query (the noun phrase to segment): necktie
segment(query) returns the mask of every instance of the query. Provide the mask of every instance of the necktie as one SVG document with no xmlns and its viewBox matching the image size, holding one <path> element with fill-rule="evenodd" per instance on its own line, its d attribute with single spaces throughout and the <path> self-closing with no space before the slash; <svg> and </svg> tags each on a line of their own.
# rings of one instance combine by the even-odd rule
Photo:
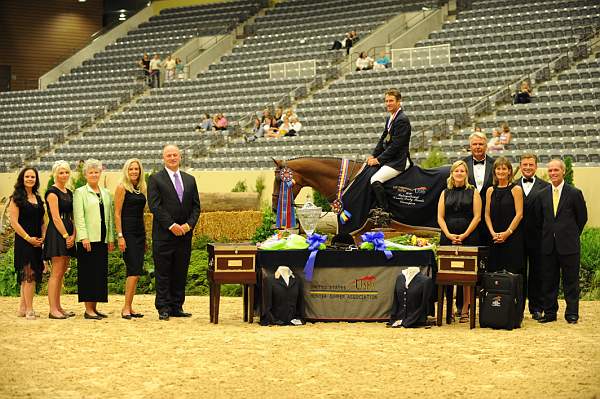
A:
<svg viewBox="0 0 600 399">
<path fill-rule="evenodd" d="M 183 198 L 183 187 L 178 173 L 174 173 L 174 178 L 175 188 L 180 202 L 182 202 Z"/>
<path fill-rule="evenodd" d="M 481 160 L 482 161 L 478 161 L 474 159 L 473 160 L 473 165 L 484 165 L 485 163 L 485 159 Z"/>
<path fill-rule="evenodd" d="M 553 188 L 553 204 L 554 216 L 556 216 L 557 212 L 558 205 L 559 201 L 559 192 L 558 188 Z"/>
<path fill-rule="evenodd" d="M 533 178 L 523 178 L 523 183 L 533 183 Z"/>
</svg>

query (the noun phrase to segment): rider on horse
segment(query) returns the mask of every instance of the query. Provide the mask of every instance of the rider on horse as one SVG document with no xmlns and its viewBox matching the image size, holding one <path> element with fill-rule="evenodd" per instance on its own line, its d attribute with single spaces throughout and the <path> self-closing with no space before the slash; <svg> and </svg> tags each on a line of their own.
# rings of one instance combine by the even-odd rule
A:
<svg viewBox="0 0 600 399">
<path fill-rule="evenodd" d="M 378 167 L 379 169 L 370 179 L 371 187 L 377 202 L 377 206 L 382 210 L 389 213 L 389 205 L 383 185 L 387 181 L 399 175 L 412 165 L 409 152 L 409 145 L 411 133 L 411 127 L 409 119 L 404 113 L 401 106 L 401 94 L 399 90 L 395 89 L 389 89 L 385 94 L 385 101 L 386 109 L 390 114 L 386 119 L 386 124 L 383 132 L 372 154 L 367 160 L 367 164 L 372 167 Z"/>
</svg>

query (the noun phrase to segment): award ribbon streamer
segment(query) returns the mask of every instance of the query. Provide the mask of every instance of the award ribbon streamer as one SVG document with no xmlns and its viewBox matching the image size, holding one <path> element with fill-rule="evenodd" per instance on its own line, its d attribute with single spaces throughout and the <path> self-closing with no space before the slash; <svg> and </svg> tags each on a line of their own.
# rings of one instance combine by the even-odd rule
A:
<svg viewBox="0 0 600 399">
<path fill-rule="evenodd" d="M 348 177 L 349 159 L 343 158 L 340 165 L 340 170 L 338 176 L 337 189 L 336 198 L 333 204 L 333 208 L 335 213 L 339 215 L 339 219 L 341 224 L 345 224 L 352 216 L 350 212 L 343 209 L 342 192 L 348 181 Z"/>
<path fill-rule="evenodd" d="M 293 204 L 293 177 L 292 179 L 293 173 L 289 168 L 285 168 L 280 171 L 281 181 L 278 202 L 277 208 L 276 225 L 277 228 L 292 228 L 296 225 L 295 216 L 295 210 Z"/>
<path fill-rule="evenodd" d="M 305 279 L 308 281 L 312 281 L 313 277 L 314 267 L 316 256 L 319 248 L 321 244 L 325 243 L 326 239 L 326 235 L 320 235 L 315 233 L 307 237 L 306 241 L 309 245 L 308 250 L 311 252 L 305 265 L 304 271 Z"/>
<path fill-rule="evenodd" d="M 391 251 L 386 249 L 384 241 L 384 236 L 383 232 L 368 232 L 360 236 L 363 242 L 368 242 L 373 244 L 375 250 L 383 251 L 387 259 L 391 259 L 393 255 Z"/>
</svg>

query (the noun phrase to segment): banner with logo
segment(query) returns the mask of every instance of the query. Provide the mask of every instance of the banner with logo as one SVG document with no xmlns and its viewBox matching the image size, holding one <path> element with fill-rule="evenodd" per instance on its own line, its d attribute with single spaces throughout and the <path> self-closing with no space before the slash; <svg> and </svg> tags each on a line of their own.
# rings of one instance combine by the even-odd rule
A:
<svg viewBox="0 0 600 399">
<path fill-rule="evenodd" d="M 304 281 L 304 302 L 306 318 L 310 320 L 330 321 L 337 320 L 365 321 L 370 320 L 389 320 L 392 305 L 396 279 L 407 266 L 370 266 L 368 267 L 327 267 L 315 268 L 312 282 Z M 302 268 L 296 267 L 292 269 L 297 276 L 302 276 Z M 421 267 L 421 273 L 429 275 L 430 267 Z"/>
<path fill-rule="evenodd" d="M 449 175 L 449 167 L 444 167 L 433 169 L 423 169 L 417 166 L 412 166 L 400 175 L 384 184 L 390 205 L 390 210 L 394 219 L 402 223 L 417 226 L 437 227 L 437 203 L 440 195 L 447 185 L 447 179 Z M 338 223 L 338 231 L 348 233 L 357 230 L 365 223 L 369 211 L 375 200 L 370 188 L 370 178 L 379 168 L 366 167 L 354 180 L 344 193 L 342 197 L 344 208 L 350 212 L 352 216 L 345 224 Z"/>
</svg>

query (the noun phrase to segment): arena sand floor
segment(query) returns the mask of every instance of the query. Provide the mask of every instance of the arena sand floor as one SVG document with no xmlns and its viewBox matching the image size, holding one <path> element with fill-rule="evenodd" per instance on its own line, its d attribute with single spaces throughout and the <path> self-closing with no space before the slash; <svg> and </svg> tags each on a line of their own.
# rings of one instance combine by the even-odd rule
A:
<svg viewBox="0 0 600 399">
<path fill-rule="evenodd" d="M 15 316 L 18 298 L 0 297 L 0 398 L 313 398 L 365 398 L 390 397 L 413 398 L 600 398 L 600 302 L 581 302 L 581 319 L 578 325 L 569 325 L 563 320 L 543 326 L 527 317 L 522 328 L 514 331 L 469 330 L 467 323 L 426 329 L 388 329 L 381 323 L 320 323 L 297 327 L 266 327 L 242 322 L 242 298 L 222 298 L 220 325 L 210 325 L 208 314 L 208 297 L 187 297 L 185 309 L 195 315 L 191 318 L 159 322 L 153 307 L 153 296 L 136 296 L 137 309 L 147 316 L 137 320 L 120 319 L 123 296 L 110 296 L 110 303 L 99 306 L 111 316 L 103 321 L 84 320 L 76 296 L 64 296 L 65 308 L 78 312 L 77 317 L 66 320 L 38 319 L 32 322 Z M 47 307 L 45 297 L 35 297 L 37 311 L 45 314 Z"/>
</svg>

